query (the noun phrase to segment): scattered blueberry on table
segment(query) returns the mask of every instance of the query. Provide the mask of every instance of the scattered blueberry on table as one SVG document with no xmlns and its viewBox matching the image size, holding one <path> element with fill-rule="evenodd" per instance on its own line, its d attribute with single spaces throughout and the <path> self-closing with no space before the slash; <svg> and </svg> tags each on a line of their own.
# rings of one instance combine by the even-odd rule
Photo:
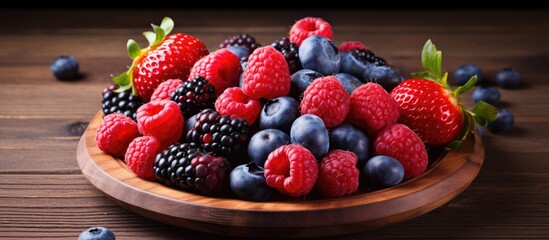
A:
<svg viewBox="0 0 549 240">
<path fill-rule="evenodd" d="M 477 77 L 477 83 L 482 83 L 483 77 L 483 75 L 480 68 L 476 65 L 472 64 L 465 64 L 460 66 L 454 70 L 454 78 L 455 82 L 459 85 L 462 85 L 466 83 L 472 76 L 476 75 Z"/>
<path fill-rule="evenodd" d="M 510 112 L 506 109 L 499 109 L 498 112 L 498 116 L 496 120 L 492 122 L 489 122 L 487 126 L 490 131 L 494 133 L 497 133 L 505 131 L 509 129 L 513 126 L 514 122 L 514 117 L 511 112 Z"/>
<path fill-rule="evenodd" d="M 114 233 L 109 229 L 105 227 L 92 227 L 88 229 L 87 229 L 80 233 L 78 240 L 114 240 L 116 239 Z"/>
<path fill-rule="evenodd" d="M 483 101 L 496 106 L 500 103 L 501 94 L 500 93 L 496 87 L 479 87 L 473 92 L 472 97 L 474 102 Z"/>
<path fill-rule="evenodd" d="M 79 65 L 77 59 L 71 56 L 61 56 L 59 57 L 58 57 L 51 63 L 50 68 L 53 74 L 57 79 L 64 80 L 70 80 L 76 78 L 78 74 Z"/>
<path fill-rule="evenodd" d="M 506 88 L 514 88 L 518 87 L 521 83 L 521 79 L 520 74 L 516 69 L 509 68 L 505 68 L 497 73 L 496 76 L 496 83 L 500 86 Z"/>
</svg>

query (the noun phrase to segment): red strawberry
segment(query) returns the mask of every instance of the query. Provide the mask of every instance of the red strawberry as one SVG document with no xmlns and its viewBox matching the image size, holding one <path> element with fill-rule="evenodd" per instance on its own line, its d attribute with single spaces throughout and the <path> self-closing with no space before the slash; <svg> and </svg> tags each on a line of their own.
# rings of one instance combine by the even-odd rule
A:
<svg viewBox="0 0 549 240">
<path fill-rule="evenodd" d="M 291 28 L 289 35 L 290 37 L 290 41 L 300 46 L 303 40 L 310 36 L 315 35 L 319 35 L 327 38 L 331 40 L 333 39 L 333 34 L 331 25 L 323 19 L 319 18 L 310 17 L 306 17 L 297 21 Z"/>
<path fill-rule="evenodd" d="M 383 129 L 378 135 L 373 144 L 374 150 L 377 155 L 384 155 L 392 157 L 398 160 L 403 165 L 405 173 L 404 177 L 407 179 L 419 176 L 426 170 L 428 162 L 428 155 L 425 146 L 419 137 L 414 132 L 404 125 L 400 124 L 393 124 Z"/>
<path fill-rule="evenodd" d="M 138 94 L 144 102 L 148 102 L 153 92 L 160 83 L 169 79 L 187 79 L 191 68 L 199 59 L 208 54 L 206 46 L 198 39 L 189 35 L 178 33 L 165 37 L 173 28 L 173 21 L 168 18 L 164 18 L 160 27 L 153 24 L 154 32 L 145 32 L 144 34 L 149 42 L 150 46 L 142 50 L 137 43 L 132 38 L 127 42 L 128 52 L 133 61 L 132 65 L 128 71 L 112 79 L 121 86 L 118 91 L 123 91 L 128 89 L 133 86 L 134 92 Z"/>
<path fill-rule="evenodd" d="M 254 99 L 264 98 L 269 99 L 287 95 L 290 90 L 290 72 L 284 56 L 274 48 L 270 46 L 267 46 L 258 48 L 249 56 L 249 60 L 246 68 L 244 71 L 242 89 L 246 95 Z"/>
<path fill-rule="evenodd" d="M 195 63 L 190 72 L 189 79 L 194 79 L 199 76 L 204 78 L 211 83 L 215 90 L 217 95 L 220 95 L 226 89 L 230 87 L 238 86 L 239 77 L 242 72 L 240 61 L 238 57 L 228 49 L 223 48 L 215 51 L 206 56 Z"/>
<path fill-rule="evenodd" d="M 442 74 L 441 69 L 441 52 L 437 50 L 430 40 L 425 44 L 422 54 L 422 61 L 424 68 L 428 71 L 415 74 L 413 79 L 409 79 L 401 83 L 391 91 L 391 96 L 399 105 L 401 112 L 399 121 L 414 130 L 425 143 L 429 147 L 439 147 L 446 146 L 450 144 L 449 148 L 453 148 L 459 146 L 460 142 L 467 136 L 466 132 L 472 132 L 475 127 L 474 121 L 479 121 L 480 125 L 485 125 L 487 120 L 492 122 L 497 115 L 497 109 L 490 105 L 484 102 L 477 103 L 472 112 L 464 110 L 458 97 L 458 95 L 468 90 L 473 87 L 476 81 L 476 76 L 472 77 L 466 84 L 458 88 L 453 93 L 447 83 L 447 73 Z"/>
<path fill-rule="evenodd" d="M 351 51 L 355 49 L 366 50 L 367 48 L 362 42 L 358 41 L 345 41 L 347 42 L 342 42 L 338 47 L 338 51 L 341 52 Z"/>
</svg>

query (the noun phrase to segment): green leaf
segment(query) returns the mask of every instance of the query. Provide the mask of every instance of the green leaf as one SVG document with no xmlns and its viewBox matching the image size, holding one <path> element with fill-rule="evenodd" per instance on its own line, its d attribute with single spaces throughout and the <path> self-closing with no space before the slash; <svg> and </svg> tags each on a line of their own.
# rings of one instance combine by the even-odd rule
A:
<svg viewBox="0 0 549 240">
<path fill-rule="evenodd" d="M 425 44 L 422 51 L 422 64 L 425 70 L 426 70 L 436 79 L 434 80 L 440 81 L 442 77 L 442 53 L 441 51 L 437 51 L 436 47 L 432 42 L 431 40 L 428 40 Z"/>
<path fill-rule="evenodd" d="M 143 32 L 143 34 L 147 40 L 149 44 L 149 46 L 152 46 L 155 41 L 156 37 L 156 34 L 154 32 L 150 31 L 145 31 L 147 32 Z"/>
<path fill-rule="evenodd" d="M 156 25 L 152 24 L 153 29 L 156 36 L 156 37 L 152 45 L 150 46 L 155 46 L 159 44 L 163 41 L 165 37 L 165 33 L 163 29 Z"/>
<path fill-rule="evenodd" d="M 444 87 L 448 89 L 449 87 L 447 80 L 448 78 L 448 72 L 445 72 L 442 77 L 441 82 Z"/>
<path fill-rule="evenodd" d="M 171 18 L 167 17 L 164 17 L 161 23 L 160 28 L 162 28 L 164 31 L 165 35 L 167 35 L 172 31 L 174 26 L 174 22 Z"/>
<path fill-rule="evenodd" d="M 454 150 L 460 147 L 462 142 L 463 141 L 456 140 L 454 140 L 448 144 L 445 148 L 445 149 L 450 151 L 453 150 Z"/>
<path fill-rule="evenodd" d="M 423 72 L 411 73 L 411 76 L 414 78 L 427 78 L 429 76 L 429 72 L 425 71 Z"/>
<path fill-rule="evenodd" d="M 129 74 L 126 72 L 123 73 L 117 76 L 113 77 L 113 81 L 118 85 L 121 87 L 130 85 L 131 82 Z"/>
<path fill-rule="evenodd" d="M 475 105 L 472 110 L 472 113 L 490 122 L 495 121 L 498 115 L 498 111 L 496 107 L 483 101 L 478 101 Z"/>
<path fill-rule="evenodd" d="M 134 59 L 140 56 L 141 54 L 141 49 L 137 42 L 135 40 L 131 39 L 129 39 L 127 43 L 127 47 L 128 53 L 130 57 L 130 58 Z"/>
<path fill-rule="evenodd" d="M 477 124 L 483 127 L 487 125 L 487 120 L 475 114 L 474 117 L 474 119 L 476 123 Z"/>
<path fill-rule="evenodd" d="M 115 90 L 113 91 L 116 92 L 118 93 L 123 92 L 133 87 L 131 86 L 133 85 L 124 85 L 126 86 L 121 86 Z"/>
<path fill-rule="evenodd" d="M 469 79 L 465 84 L 457 88 L 454 92 L 454 96 L 456 97 L 463 93 L 464 93 L 471 89 L 476 84 L 477 80 L 477 76 L 475 75 Z"/>
</svg>

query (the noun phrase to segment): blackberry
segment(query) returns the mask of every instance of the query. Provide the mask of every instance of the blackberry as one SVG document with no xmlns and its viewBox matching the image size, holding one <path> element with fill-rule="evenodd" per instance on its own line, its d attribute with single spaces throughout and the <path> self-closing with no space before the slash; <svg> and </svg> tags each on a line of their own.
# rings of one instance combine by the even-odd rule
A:
<svg viewBox="0 0 549 240">
<path fill-rule="evenodd" d="M 228 178 L 231 170 L 231 166 L 229 162 L 223 158 L 204 153 L 199 148 L 197 144 L 193 143 L 184 143 L 182 144 L 176 143 L 157 155 L 154 163 L 153 170 L 157 179 L 167 185 L 184 190 L 206 195 L 219 195 L 225 193 L 228 186 Z"/>
<path fill-rule="evenodd" d="M 131 89 L 118 93 L 114 90 L 118 89 L 118 85 L 112 84 L 103 90 L 102 97 L 102 109 L 104 116 L 108 115 L 112 113 L 120 113 L 126 116 L 131 118 L 136 122 L 136 113 L 138 108 L 142 105 L 142 100 L 137 96 L 131 94 Z"/>
<path fill-rule="evenodd" d="M 281 52 L 285 58 L 285 59 L 288 64 L 290 71 L 292 74 L 303 68 L 300 61 L 299 56 L 299 47 L 294 43 L 290 42 L 289 38 L 285 37 L 282 38 L 272 43 L 271 46 Z"/>
<path fill-rule="evenodd" d="M 185 119 L 187 119 L 200 111 L 200 110 L 208 108 L 213 108 L 216 98 L 215 89 L 207 80 L 199 76 L 194 79 L 186 82 L 181 86 L 176 89 L 171 95 L 171 99 L 177 103 Z"/>
<path fill-rule="evenodd" d="M 235 163 L 235 161 L 240 160 L 241 155 L 246 151 L 249 138 L 249 127 L 247 122 L 242 118 L 232 118 L 229 116 L 224 116 L 217 112 L 211 109 L 205 109 L 196 115 L 196 122 L 193 128 L 187 134 L 187 141 L 192 142 L 197 144 L 206 152 L 212 153 L 217 156 L 227 157 Z"/>
<path fill-rule="evenodd" d="M 221 43 L 220 42 L 219 48 L 225 48 L 229 46 L 241 46 L 248 49 L 251 53 L 260 46 L 260 44 L 256 42 L 256 39 L 250 35 L 246 34 L 239 34 L 241 35 L 236 35 L 228 38 L 226 39 Z"/>
<path fill-rule="evenodd" d="M 353 54 L 356 58 L 361 60 L 367 64 L 373 64 L 376 66 L 388 66 L 387 62 L 382 58 L 377 56 L 372 52 L 369 50 L 357 49 L 353 49 L 355 50 L 352 50 L 351 54 Z"/>
</svg>

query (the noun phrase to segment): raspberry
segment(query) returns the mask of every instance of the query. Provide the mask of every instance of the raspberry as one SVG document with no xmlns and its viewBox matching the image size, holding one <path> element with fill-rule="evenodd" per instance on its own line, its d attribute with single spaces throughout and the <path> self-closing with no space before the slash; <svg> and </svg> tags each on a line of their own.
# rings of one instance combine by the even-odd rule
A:
<svg viewBox="0 0 549 240">
<path fill-rule="evenodd" d="M 140 177 L 149 180 L 155 180 L 156 177 L 153 171 L 153 167 L 155 160 L 156 156 L 161 150 L 160 142 L 154 137 L 150 136 L 143 136 L 134 139 L 129 145 L 126 154 L 125 161 L 130 169 Z"/>
<path fill-rule="evenodd" d="M 238 117 L 243 118 L 248 122 L 248 125 L 252 125 L 258 117 L 261 110 L 261 105 L 259 100 L 252 99 L 244 94 L 241 88 L 236 87 L 231 88 L 227 88 L 218 98 L 215 103 L 215 107 L 218 112 L 223 115 L 233 115 Z"/>
<path fill-rule="evenodd" d="M 358 159 L 356 155 L 353 152 L 341 150 L 335 150 L 326 154 L 321 161 L 319 169 L 319 177 L 317 181 L 317 188 L 322 195 L 326 197 L 341 197 L 345 195 L 348 195 L 354 192 L 358 189 L 359 179 L 359 171 L 356 167 Z"/>
<path fill-rule="evenodd" d="M 114 113 L 106 116 L 101 123 L 96 133 L 96 138 L 97 146 L 103 151 L 116 157 L 123 158 L 127 148 L 131 141 L 139 136 L 139 132 L 136 123 L 130 118 L 122 114 Z"/>
<path fill-rule="evenodd" d="M 248 96 L 254 99 L 265 98 L 270 99 L 282 96 L 288 95 L 290 88 L 290 74 L 288 66 L 284 57 L 279 51 L 270 46 L 257 48 L 249 57 L 249 60 L 243 76 L 242 91 Z"/>
<path fill-rule="evenodd" d="M 405 173 L 404 178 L 407 179 L 419 176 L 421 174 L 425 171 L 428 163 L 428 155 L 424 144 L 420 138 L 409 128 L 402 124 L 393 124 L 383 129 L 378 135 L 373 144 L 374 148 L 376 154 L 389 156 L 395 158 L 403 165 Z"/>
<path fill-rule="evenodd" d="M 318 170 L 318 164 L 311 152 L 302 146 L 298 145 L 284 145 L 269 154 L 268 158 L 265 164 L 265 170 L 264 174 L 267 184 L 282 193 L 291 196 L 297 197 L 307 195 L 313 187 L 317 178 Z"/>
<path fill-rule="evenodd" d="M 400 114 L 398 105 L 395 100 L 391 98 L 389 94 L 384 90 L 382 86 L 376 83 L 369 83 L 362 85 L 353 91 L 351 95 L 351 104 L 349 116 L 349 120 L 356 125 L 373 133 L 377 132 L 386 126 L 396 123 Z"/>
<path fill-rule="evenodd" d="M 306 17 L 297 21 L 291 28 L 290 33 L 289 32 L 291 42 L 292 42 L 300 46 L 303 40 L 310 36 L 314 35 L 318 35 L 323 36 L 331 40 L 333 39 L 333 34 L 331 25 L 323 19 L 319 18 L 310 17 Z"/>
<path fill-rule="evenodd" d="M 233 53 L 230 50 L 223 48 L 209 54 L 196 62 L 190 72 L 189 79 L 194 79 L 199 76 L 203 77 L 212 84 L 216 91 L 217 95 L 219 95 L 228 87 L 238 86 L 240 74 L 242 73 L 242 69 L 239 58 Z"/>
<path fill-rule="evenodd" d="M 306 89 L 300 106 L 302 114 L 312 114 L 316 115 L 322 119 L 328 128 L 336 126 L 342 123 L 349 112 L 351 99 L 347 92 L 337 79 L 333 76 L 328 76 L 326 77 L 318 78 L 310 85 Z"/>
<path fill-rule="evenodd" d="M 342 42 L 338 47 L 339 52 L 342 52 L 351 51 L 355 49 L 357 49 L 366 50 L 367 48 L 362 42 L 358 41 L 345 41 L 347 42 Z"/>
<path fill-rule="evenodd" d="M 177 141 L 182 135 L 184 119 L 178 106 L 175 102 L 168 100 L 164 100 L 160 101 L 156 101 L 145 104 L 138 109 L 137 114 L 137 119 L 139 132 L 144 135 L 156 137 L 161 144 L 163 148 L 169 146 Z"/>
<path fill-rule="evenodd" d="M 173 92 L 180 86 L 184 84 L 183 80 L 177 79 L 169 79 L 159 84 L 159 85 L 154 91 L 151 97 L 150 101 L 161 100 L 168 100 L 172 99 L 170 97 Z"/>
</svg>

